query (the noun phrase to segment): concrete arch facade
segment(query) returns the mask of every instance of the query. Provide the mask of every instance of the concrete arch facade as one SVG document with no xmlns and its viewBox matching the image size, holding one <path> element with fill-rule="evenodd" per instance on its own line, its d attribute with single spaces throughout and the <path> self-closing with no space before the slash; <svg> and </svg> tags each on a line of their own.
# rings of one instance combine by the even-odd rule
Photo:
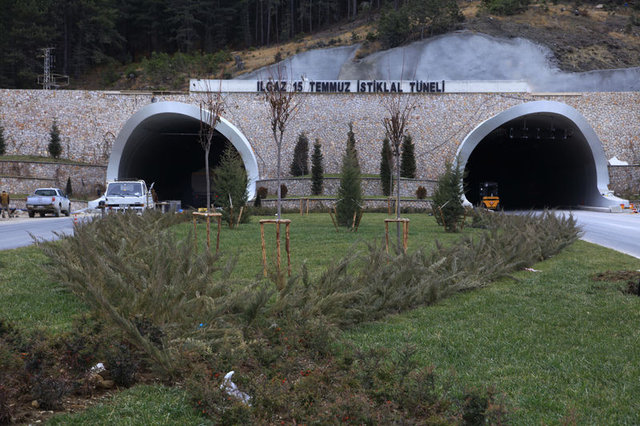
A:
<svg viewBox="0 0 640 426">
<path fill-rule="evenodd" d="M 150 103 L 138 111 L 128 119 L 117 136 L 112 148 L 106 173 L 107 180 L 112 180 L 122 177 L 131 177 L 122 175 L 126 161 L 127 152 L 136 150 L 136 144 L 143 144 L 138 139 L 132 136 L 138 131 L 146 126 L 152 126 L 152 121 L 159 122 L 160 119 L 165 126 L 169 122 L 177 122 L 183 120 L 187 120 L 200 122 L 201 118 L 200 108 L 196 106 L 174 101 Z M 248 177 L 247 189 L 250 199 L 255 193 L 256 181 L 260 178 L 258 165 L 255 153 L 249 141 L 237 127 L 222 116 L 215 129 L 231 142 L 242 158 Z"/>
<path fill-rule="evenodd" d="M 563 103 L 552 101 L 535 101 L 514 106 L 486 120 L 474 128 L 465 138 L 457 149 L 456 158 L 457 165 L 464 171 L 473 152 L 484 139 L 493 131 L 503 125 L 519 118 L 539 114 L 559 117 L 572 123 L 581 134 L 585 141 L 582 147 L 593 161 L 592 167 L 595 173 L 595 184 L 590 184 L 586 190 L 588 195 L 584 201 L 586 206 L 601 207 L 608 207 L 617 206 L 621 203 L 626 201 L 614 196 L 608 187 L 609 181 L 608 162 L 601 141 L 587 120 L 575 109 Z"/>
</svg>

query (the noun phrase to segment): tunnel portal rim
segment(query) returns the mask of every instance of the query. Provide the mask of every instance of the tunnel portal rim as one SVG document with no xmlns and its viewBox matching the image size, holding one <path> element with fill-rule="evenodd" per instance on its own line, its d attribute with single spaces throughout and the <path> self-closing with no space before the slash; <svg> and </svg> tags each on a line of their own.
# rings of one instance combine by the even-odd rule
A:
<svg viewBox="0 0 640 426">
<path fill-rule="evenodd" d="M 110 155 L 106 173 L 107 182 L 119 179 L 120 166 L 123 154 L 135 130 L 148 119 L 154 116 L 164 114 L 171 114 L 180 115 L 201 121 L 201 112 L 199 107 L 181 102 L 171 101 L 165 101 L 149 104 L 138 111 L 128 119 L 117 136 Z M 256 156 L 252 147 L 248 140 L 241 131 L 224 117 L 220 117 L 220 120 L 215 129 L 228 139 L 241 156 L 248 177 L 247 191 L 250 199 L 252 199 L 256 189 L 256 183 L 259 179 L 259 170 Z"/>
<path fill-rule="evenodd" d="M 459 146 L 456 155 L 454 165 L 464 170 L 473 152 L 478 146 L 491 132 L 510 121 L 529 115 L 542 114 L 551 114 L 561 116 L 574 124 L 585 139 L 592 155 L 596 176 L 596 188 L 589 189 L 593 191 L 597 190 L 598 195 L 594 194 L 593 198 L 589 200 L 589 205 L 595 207 L 609 207 L 616 206 L 627 201 L 614 196 L 608 188 L 610 182 L 608 170 L 608 164 L 601 141 L 585 117 L 572 107 L 564 103 L 552 101 L 533 101 L 514 106 L 482 122 L 470 132 Z M 463 201 L 467 206 L 471 204 L 463 193 Z"/>
</svg>

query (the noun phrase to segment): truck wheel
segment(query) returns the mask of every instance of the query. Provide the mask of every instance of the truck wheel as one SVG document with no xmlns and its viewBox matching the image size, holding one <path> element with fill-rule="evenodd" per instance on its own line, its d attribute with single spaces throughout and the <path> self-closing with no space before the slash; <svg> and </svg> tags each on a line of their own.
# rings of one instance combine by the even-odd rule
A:
<svg viewBox="0 0 640 426">
<path fill-rule="evenodd" d="M 41 212 L 39 213 L 40 217 L 45 217 L 45 213 L 43 212 Z"/>
<path fill-rule="evenodd" d="M 65 212 L 65 216 L 68 217 L 70 216 L 71 204 L 69 204 L 68 208 Z"/>
<path fill-rule="evenodd" d="M 35 216 L 35 212 L 30 210 L 28 211 L 28 215 L 30 218 L 34 218 Z"/>
</svg>

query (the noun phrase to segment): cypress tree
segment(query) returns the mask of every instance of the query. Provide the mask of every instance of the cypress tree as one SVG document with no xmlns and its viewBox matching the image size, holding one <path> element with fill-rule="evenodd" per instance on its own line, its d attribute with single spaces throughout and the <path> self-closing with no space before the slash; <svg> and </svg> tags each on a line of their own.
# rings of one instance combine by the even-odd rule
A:
<svg viewBox="0 0 640 426">
<path fill-rule="evenodd" d="M 50 135 L 50 141 L 48 147 L 48 149 L 50 156 L 57 159 L 60 155 L 62 151 L 62 147 L 60 141 L 60 136 L 59 131 L 56 120 L 54 120 L 51 128 Z"/>
<path fill-rule="evenodd" d="M 69 176 L 68 179 L 66 183 L 66 186 L 65 191 L 67 196 L 68 196 L 72 195 L 73 191 L 71 182 L 71 178 Z"/>
<path fill-rule="evenodd" d="M 5 155 L 6 151 L 6 142 L 4 136 L 4 129 L 1 125 L 0 127 L 0 155 Z"/>
<path fill-rule="evenodd" d="M 362 199 L 360 168 L 357 159 L 355 150 L 351 148 L 348 142 L 343 158 L 341 174 L 340 187 L 338 193 L 338 200 L 336 208 L 337 218 L 339 225 L 344 226 L 352 226 L 354 213 L 361 209 Z"/>
<path fill-rule="evenodd" d="M 243 223 L 248 221 L 249 217 L 249 212 L 246 208 L 248 198 L 247 189 L 248 179 L 242 160 L 236 150 L 228 144 L 221 157 L 220 164 L 214 169 L 213 186 L 214 184 L 213 192 L 218 202 L 222 207 L 222 219 L 228 223 L 235 223 L 241 207 L 245 206 L 241 220 Z M 233 219 L 230 215 L 231 202 L 233 207 Z"/>
<path fill-rule="evenodd" d="M 380 175 L 382 191 L 384 196 L 390 196 L 392 192 L 392 172 L 393 156 L 391 150 L 389 139 L 386 136 L 383 141 L 383 145 L 381 153 L 380 171 Z"/>
<path fill-rule="evenodd" d="M 298 139 L 294 149 L 293 159 L 290 168 L 290 172 L 292 176 L 301 176 L 309 174 L 308 163 L 308 159 L 309 145 L 308 138 L 303 131 L 298 137 Z"/>
<path fill-rule="evenodd" d="M 353 130 L 353 122 L 349 122 L 349 127 L 347 145 L 347 149 L 353 152 L 354 158 L 357 165 L 359 169 L 359 166 L 358 153 L 357 153 L 355 136 Z"/>
<path fill-rule="evenodd" d="M 322 193 L 323 185 L 323 155 L 321 151 L 321 145 L 319 139 L 316 139 L 314 146 L 314 150 L 312 156 L 312 167 L 311 165 L 312 184 L 311 189 L 312 195 L 319 195 Z"/>
<path fill-rule="evenodd" d="M 415 178 L 416 174 L 416 169 L 415 148 L 410 135 L 405 135 L 402 145 L 401 166 L 401 176 L 407 178 Z"/>
<path fill-rule="evenodd" d="M 458 226 L 464 213 L 464 208 L 462 204 L 462 196 L 463 192 L 462 185 L 463 172 L 458 168 L 454 168 L 451 163 L 447 163 L 445 173 L 439 177 L 437 186 L 432 197 L 433 214 L 439 224 L 443 226 L 447 232 L 459 232 Z"/>
</svg>

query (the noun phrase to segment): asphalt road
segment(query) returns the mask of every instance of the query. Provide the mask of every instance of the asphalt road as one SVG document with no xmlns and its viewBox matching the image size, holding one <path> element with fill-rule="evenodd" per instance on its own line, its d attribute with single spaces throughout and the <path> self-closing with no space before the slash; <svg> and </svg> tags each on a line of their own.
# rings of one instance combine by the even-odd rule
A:
<svg viewBox="0 0 640 426">
<path fill-rule="evenodd" d="M 58 237 L 54 233 L 65 234 L 73 234 L 74 215 L 67 217 L 54 217 L 50 216 L 30 218 L 24 216 L 22 217 L 7 219 L 0 219 L 0 250 L 11 249 L 29 245 L 34 242 L 31 234 L 39 240 L 53 240 Z"/>
<path fill-rule="evenodd" d="M 640 214 L 622 213 L 607 213 L 579 210 L 575 211 L 558 211 L 559 215 L 572 213 L 585 233 L 581 239 L 600 245 L 640 258 Z M 57 238 L 54 232 L 65 234 L 73 234 L 74 214 L 70 217 L 48 217 L 0 219 L 0 250 L 10 249 L 33 244 L 33 239 L 30 234 L 39 239 L 49 240 Z M 77 216 L 77 220 L 84 220 L 86 216 L 82 214 Z"/>
<path fill-rule="evenodd" d="M 580 210 L 576 210 L 571 212 L 577 220 L 579 225 L 584 230 L 583 240 L 607 247 L 635 257 L 640 259 L 640 214 L 626 213 L 608 213 Z M 562 214 L 568 214 L 568 211 L 561 211 Z"/>
</svg>

